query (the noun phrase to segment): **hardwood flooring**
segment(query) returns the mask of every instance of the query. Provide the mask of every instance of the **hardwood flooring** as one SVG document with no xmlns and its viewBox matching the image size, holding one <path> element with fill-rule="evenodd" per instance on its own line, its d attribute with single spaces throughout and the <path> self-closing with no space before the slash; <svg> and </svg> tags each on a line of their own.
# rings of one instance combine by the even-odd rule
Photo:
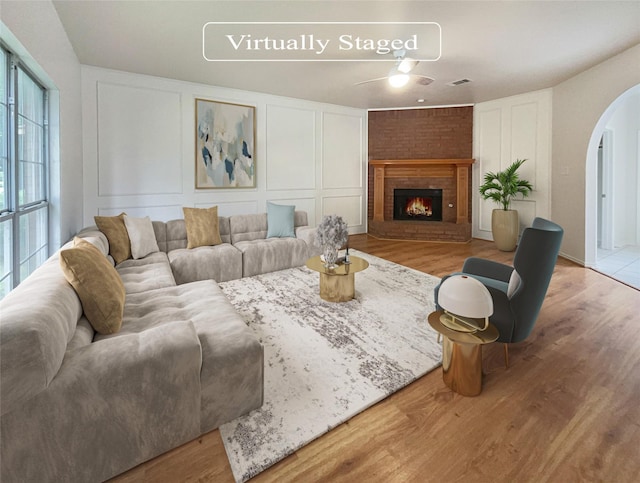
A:
<svg viewBox="0 0 640 483">
<path fill-rule="evenodd" d="M 439 368 L 323 436 L 254 478 L 253 482 L 361 482 L 572 482 L 594 481 L 617 482 L 640 482 L 640 291 L 560 258 L 536 326 L 527 340 L 510 346 L 510 368 L 504 368 L 502 344 L 491 344 L 483 350 L 484 381 L 482 394 L 472 399 L 453 393 L 444 385 Z M 499 252 L 490 241 L 473 240 L 467 244 L 391 241 L 379 240 L 363 234 L 350 237 L 350 247 L 438 276 L 459 270 L 466 256 L 479 256 L 511 264 L 513 253 Z M 233 477 L 217 430 L 139 466 L 115 479 L 120 482 L 159 481 L 200 481 L 233 482 Z"/>
</svg>

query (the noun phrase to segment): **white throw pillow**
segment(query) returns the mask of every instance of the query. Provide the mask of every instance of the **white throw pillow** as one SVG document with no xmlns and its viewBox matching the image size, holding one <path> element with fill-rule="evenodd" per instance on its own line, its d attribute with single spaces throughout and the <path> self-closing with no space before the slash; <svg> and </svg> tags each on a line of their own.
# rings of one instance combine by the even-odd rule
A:
<svg viewBox="0 0 640 483">
<path fill-rule="evenodd" d="M 151 253 L 158 252 L 159 248 L 156 239 L 152 223 L 149 217 L 140 218 L 136 218 L 125 215 L 124 220 L 131 244 L 131 252 L 134 259 L 142 258 Z"/>
<path fill-rule="evenodd" d="M 510 277 L 510 278 L 507 290 L 507 297 L 510 299 L 515 292 L 519 287 L 521 282 L 521 278 L 515 269 L 514 269 Z"/>
</svg>

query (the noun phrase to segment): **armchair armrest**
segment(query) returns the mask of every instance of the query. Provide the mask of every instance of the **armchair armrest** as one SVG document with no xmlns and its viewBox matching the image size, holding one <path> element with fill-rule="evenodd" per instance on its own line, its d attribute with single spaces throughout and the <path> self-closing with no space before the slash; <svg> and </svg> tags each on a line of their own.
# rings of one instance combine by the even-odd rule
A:
<svg viewBox="0 0 640 483">
<path fill-rule="evenodd" d="M 462 272 L 474 275 L 476 275 L 501 281 L 505 282 L 509 282 L 510 276 L 514 269 L 513 267 L 497 262 L 491 260 L 474 257 L 470 257 L 465 260 L 462 270 Z"/>
</svg>

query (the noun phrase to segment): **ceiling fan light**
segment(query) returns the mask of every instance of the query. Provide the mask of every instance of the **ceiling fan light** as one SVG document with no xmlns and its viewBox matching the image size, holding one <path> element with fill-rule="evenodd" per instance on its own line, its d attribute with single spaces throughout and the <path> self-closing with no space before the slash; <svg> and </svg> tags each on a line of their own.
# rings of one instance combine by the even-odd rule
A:
<svg viewBox="0 0 640 483">
<path fill-rule="evenodd" d="M 408 73 L 414 68 L 417 63 L 418 62 L 414 60 L 409 58 L 403 58 L 399 63 L 397 67 L 397 71 L 404 73 Z"/>
<path fill-rule="evenodd" d="M 409 75 L 395 71 L 394 71 L 389 75 L 388 80 L 389 84 L 393 87 L 398 88 L 405 86 L 409 80 Z"/>
</svg>

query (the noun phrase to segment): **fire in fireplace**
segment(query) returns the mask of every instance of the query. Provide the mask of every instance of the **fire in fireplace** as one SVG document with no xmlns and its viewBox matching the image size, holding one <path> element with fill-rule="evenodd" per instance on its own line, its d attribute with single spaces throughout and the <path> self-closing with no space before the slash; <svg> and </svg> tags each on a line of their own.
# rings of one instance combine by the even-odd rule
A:
<svg viewBox="0 0 640 483">
<path fill-rule="evenodd" d="M 442 221 L 442 189 L 394 189 L 394 196 L 393 219 L 398 220 L 431 221 Z"/>
</svg>

